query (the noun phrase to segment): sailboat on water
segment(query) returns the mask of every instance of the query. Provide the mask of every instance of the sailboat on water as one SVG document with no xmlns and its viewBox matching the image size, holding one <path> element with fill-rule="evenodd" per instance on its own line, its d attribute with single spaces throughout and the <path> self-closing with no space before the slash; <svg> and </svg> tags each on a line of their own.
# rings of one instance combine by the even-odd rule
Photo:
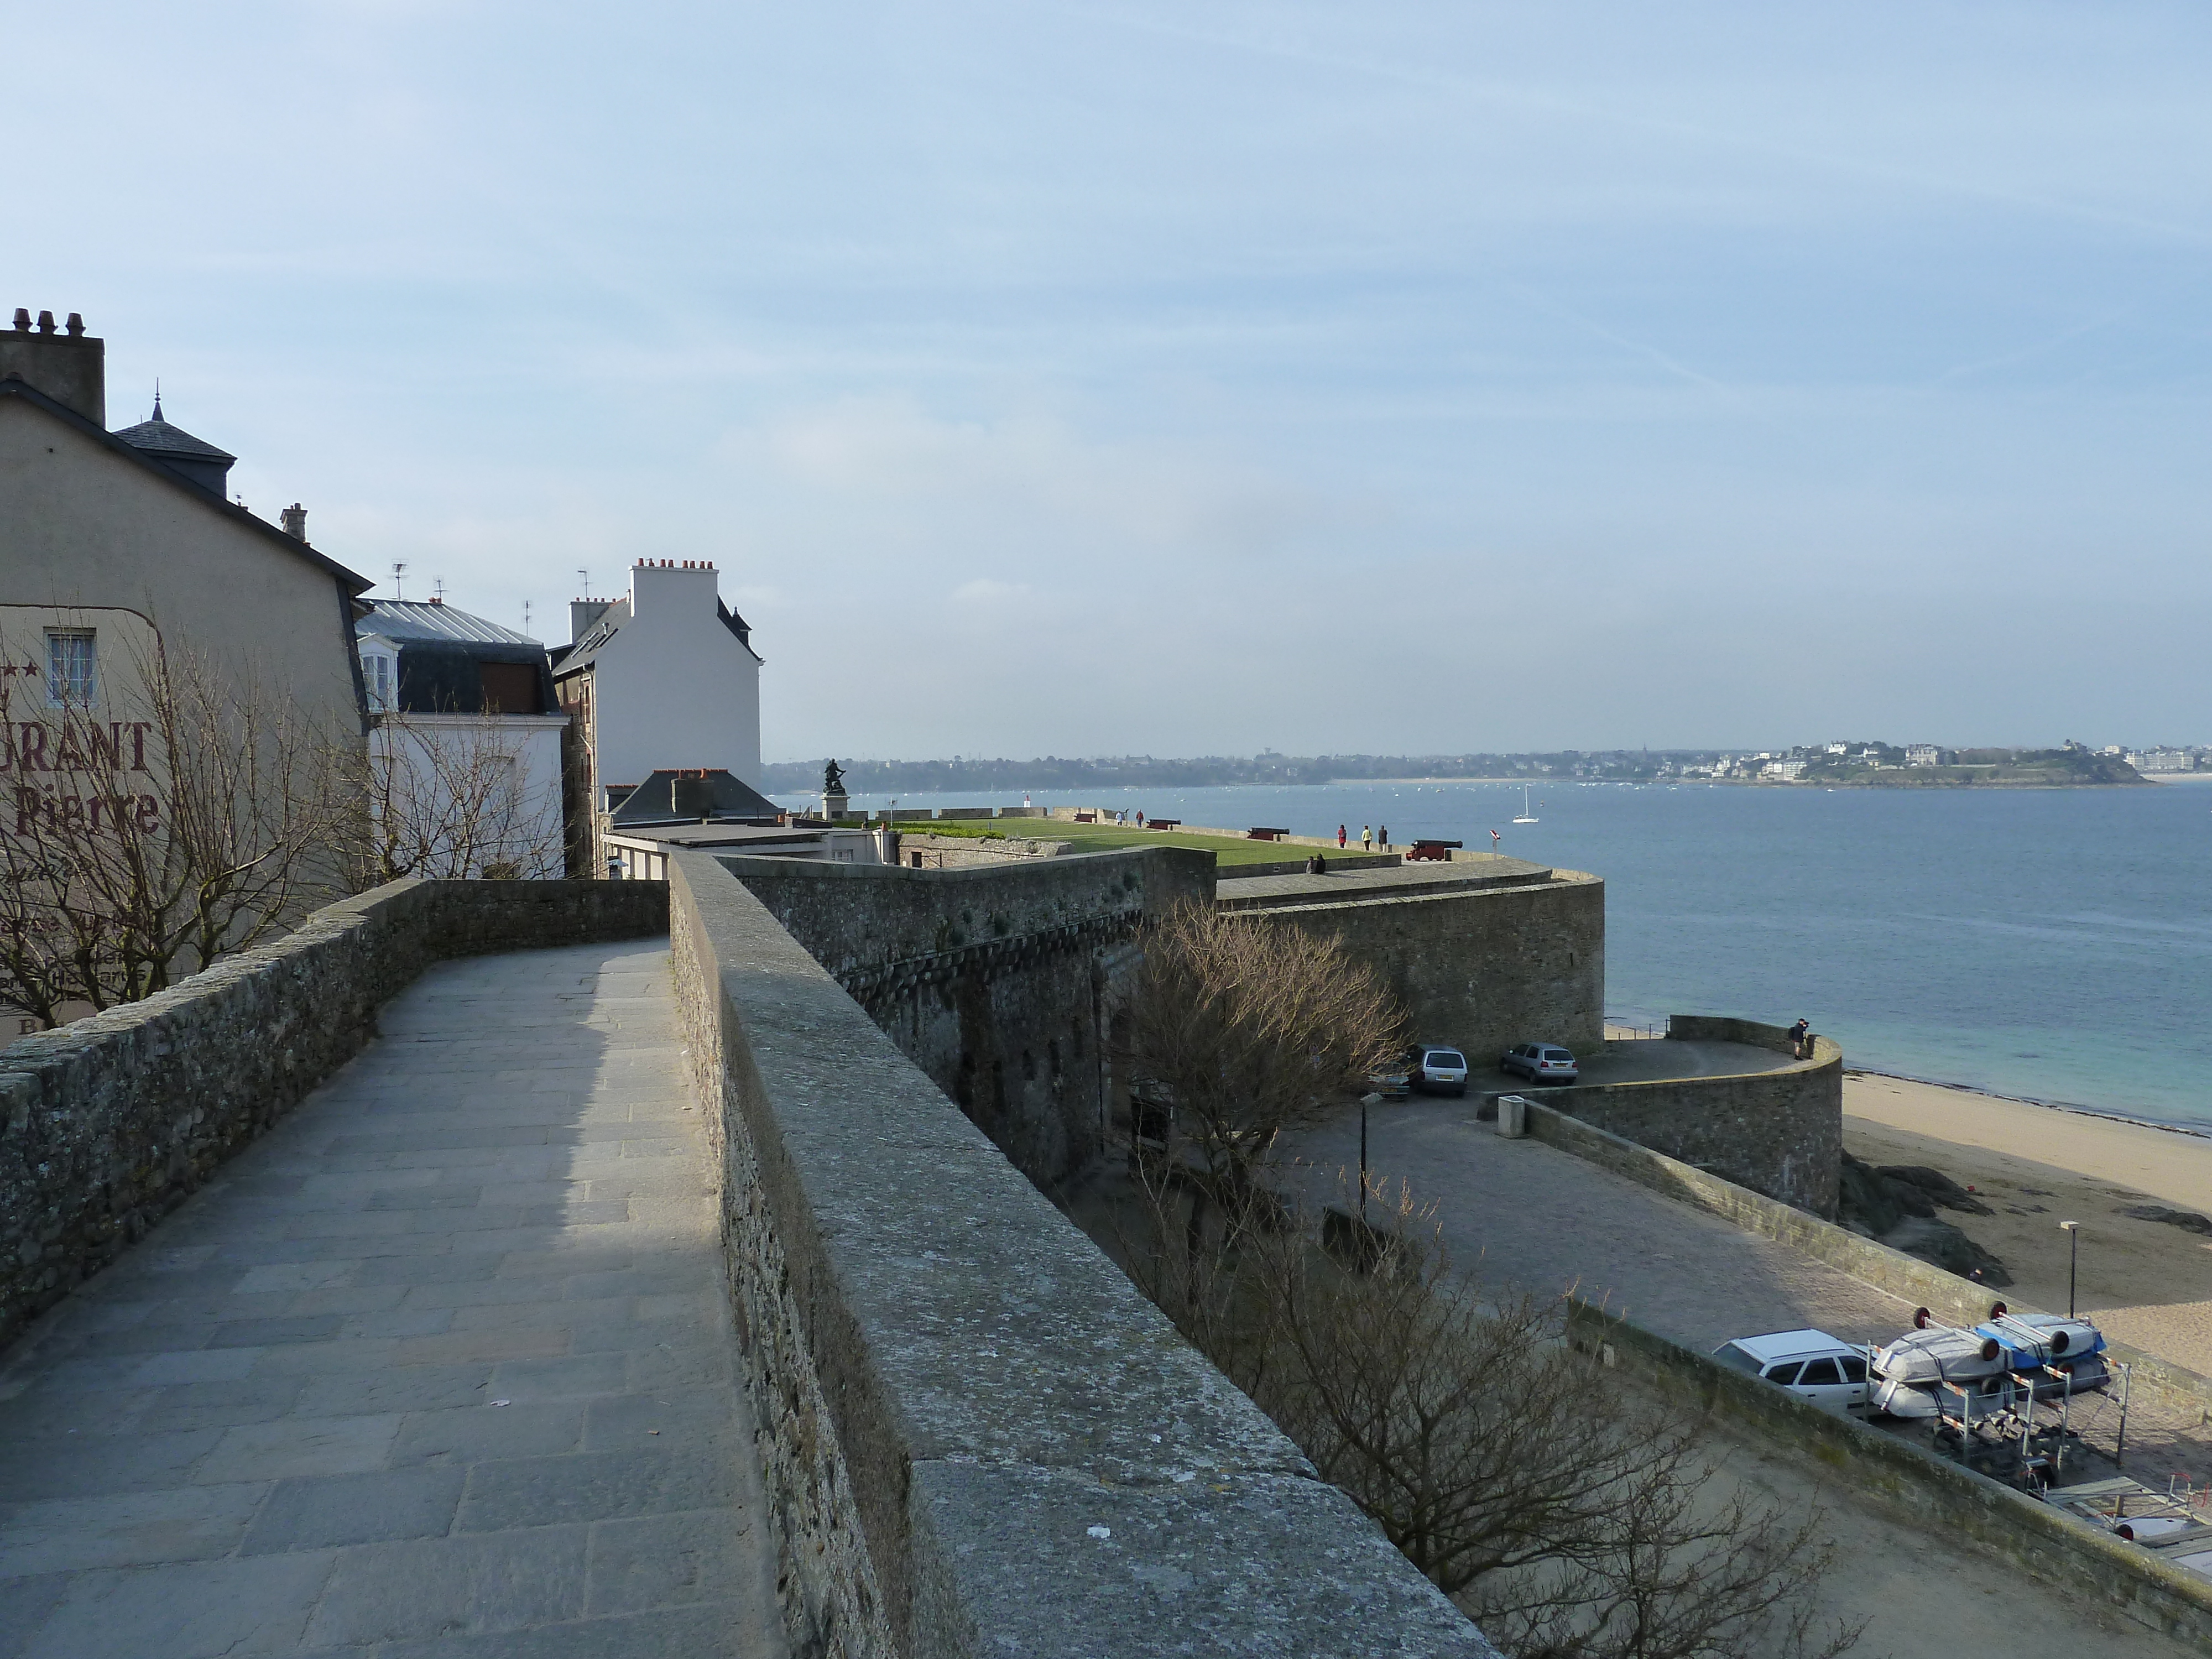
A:
<svg viewBox="0 0 2212 1659">
<path fill-rule="evenodd" d="M 1524 786 L 1524 803 L 1522 814 L 1510 821 L 1516 824 L 1534 824 L 1540 821 L 1531 814 L 1528 802 L 1529 787 Z"/>
</svg>

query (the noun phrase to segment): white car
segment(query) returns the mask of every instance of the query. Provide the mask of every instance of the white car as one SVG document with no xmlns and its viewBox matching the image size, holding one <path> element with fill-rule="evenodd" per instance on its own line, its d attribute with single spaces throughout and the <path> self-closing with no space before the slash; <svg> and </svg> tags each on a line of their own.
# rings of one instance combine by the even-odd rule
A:
<svg viewBox="0 0 2212 1659">
<path fill-rule="evenodd" d="M 1462 1095 L 1466 1093 L 1468 1069 L 1465 1055 L 1456 1049 L 1440 1047 L 1423 1047 L 1409 1054 L 1407 1070 L 1412 1086 L 1418 1091 Z"/>
<path fill-rule="evenodd" d="M 1864 1346 L 1846 1343 L 1821 1330 L 1808 1328 L 1735 1339 L 1715 1350 L 1713 1357 L 1721 1364 L 1779 1386 L 1826 1409 L 1841 1413 L 1863 1413 L 1869 1407 L 1868 1353 Z"/>
</svg>

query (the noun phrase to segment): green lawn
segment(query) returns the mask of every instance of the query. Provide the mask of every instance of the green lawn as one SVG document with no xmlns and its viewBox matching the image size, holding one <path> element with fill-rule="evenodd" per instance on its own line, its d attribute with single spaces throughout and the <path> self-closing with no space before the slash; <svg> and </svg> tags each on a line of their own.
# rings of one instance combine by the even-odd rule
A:
<svg viewBox="0 0 2212 1659">
<path fill-rule="evenodd" d="M 1176 845 L 1213 852 L 1221 866 L 1297 861 L 1316 849 L 1300 845 L 1097 823 L 1080 823 L 1058 819 L 906 822 L 900 827 L 911 832 L 975 838 L 1010 836 L 1069 842 L 1087 851 L 1146 845 Z M 1354 848 L 1341 852 L 1322 848 L 1330 860 L 1359 861 L 1367 857 Z"/>
</svg>

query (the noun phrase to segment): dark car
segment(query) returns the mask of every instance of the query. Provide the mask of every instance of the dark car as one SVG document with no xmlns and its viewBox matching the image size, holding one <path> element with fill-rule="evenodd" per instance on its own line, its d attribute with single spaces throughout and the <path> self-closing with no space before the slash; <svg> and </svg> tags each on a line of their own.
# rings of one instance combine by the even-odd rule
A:
<svg viewBox="0 0 2212 1659">
<path fill-rule="evenodd" d="M 1464 1054 L 1455 1048 L 1425 1045 L 1409 1051 L 1407 1061 L 1407 1076 L 1412 1088 L 1419 1091 L 1462 1096 L 1466 1093 L 1468 1066 Z"/>
<path fill-rule="evenodd" d="M 1574 1056 L 1565 1048 L 1552 1044 L 1528 1043 L 1509 1049 L 1500 1060 L 1500 1068 L 1507 1073 L 1520 1075 L 1536 1084 L 1574 1084 L 1578 1079 L 1578 1068 Z"/>
</svg>

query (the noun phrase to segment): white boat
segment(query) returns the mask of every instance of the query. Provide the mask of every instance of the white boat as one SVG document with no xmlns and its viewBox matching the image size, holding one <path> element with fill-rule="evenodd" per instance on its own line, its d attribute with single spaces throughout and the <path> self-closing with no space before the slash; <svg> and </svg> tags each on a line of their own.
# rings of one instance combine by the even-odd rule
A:
<svg viewBox="0 0 2212 1659">
<path fill-rule="evenodd" d="M 1939 1416 L 1938 1389 L 1946 1382 L 1961 1387 L 1994 1408 L 2008 1402 L 2014 1375 L 2028 1376 L 2037 1401 L 2097 1391 L 2107 1387 L 2112 1377 L 2102 1355 L 2104 1338 L 2090 1322 L 2053 1316 L 2014 1316 L 1999 1310 L 1984 1325 L 1966 1330 L 1927 1323 L 1875 1352 L 1870 1368 L 1875 1382 L 1870 1401 L 1875 1409 L 1907 1419 Z"/>
<path fill-rule="evenodd" d="M 1540 821 L 1531 814 L 1528 804 L 1529 787 L 1524 785 L 1524 800 L 1523 813 L 1511 821 L 1514 824 L 1534 824 Z"/>
</svg>

